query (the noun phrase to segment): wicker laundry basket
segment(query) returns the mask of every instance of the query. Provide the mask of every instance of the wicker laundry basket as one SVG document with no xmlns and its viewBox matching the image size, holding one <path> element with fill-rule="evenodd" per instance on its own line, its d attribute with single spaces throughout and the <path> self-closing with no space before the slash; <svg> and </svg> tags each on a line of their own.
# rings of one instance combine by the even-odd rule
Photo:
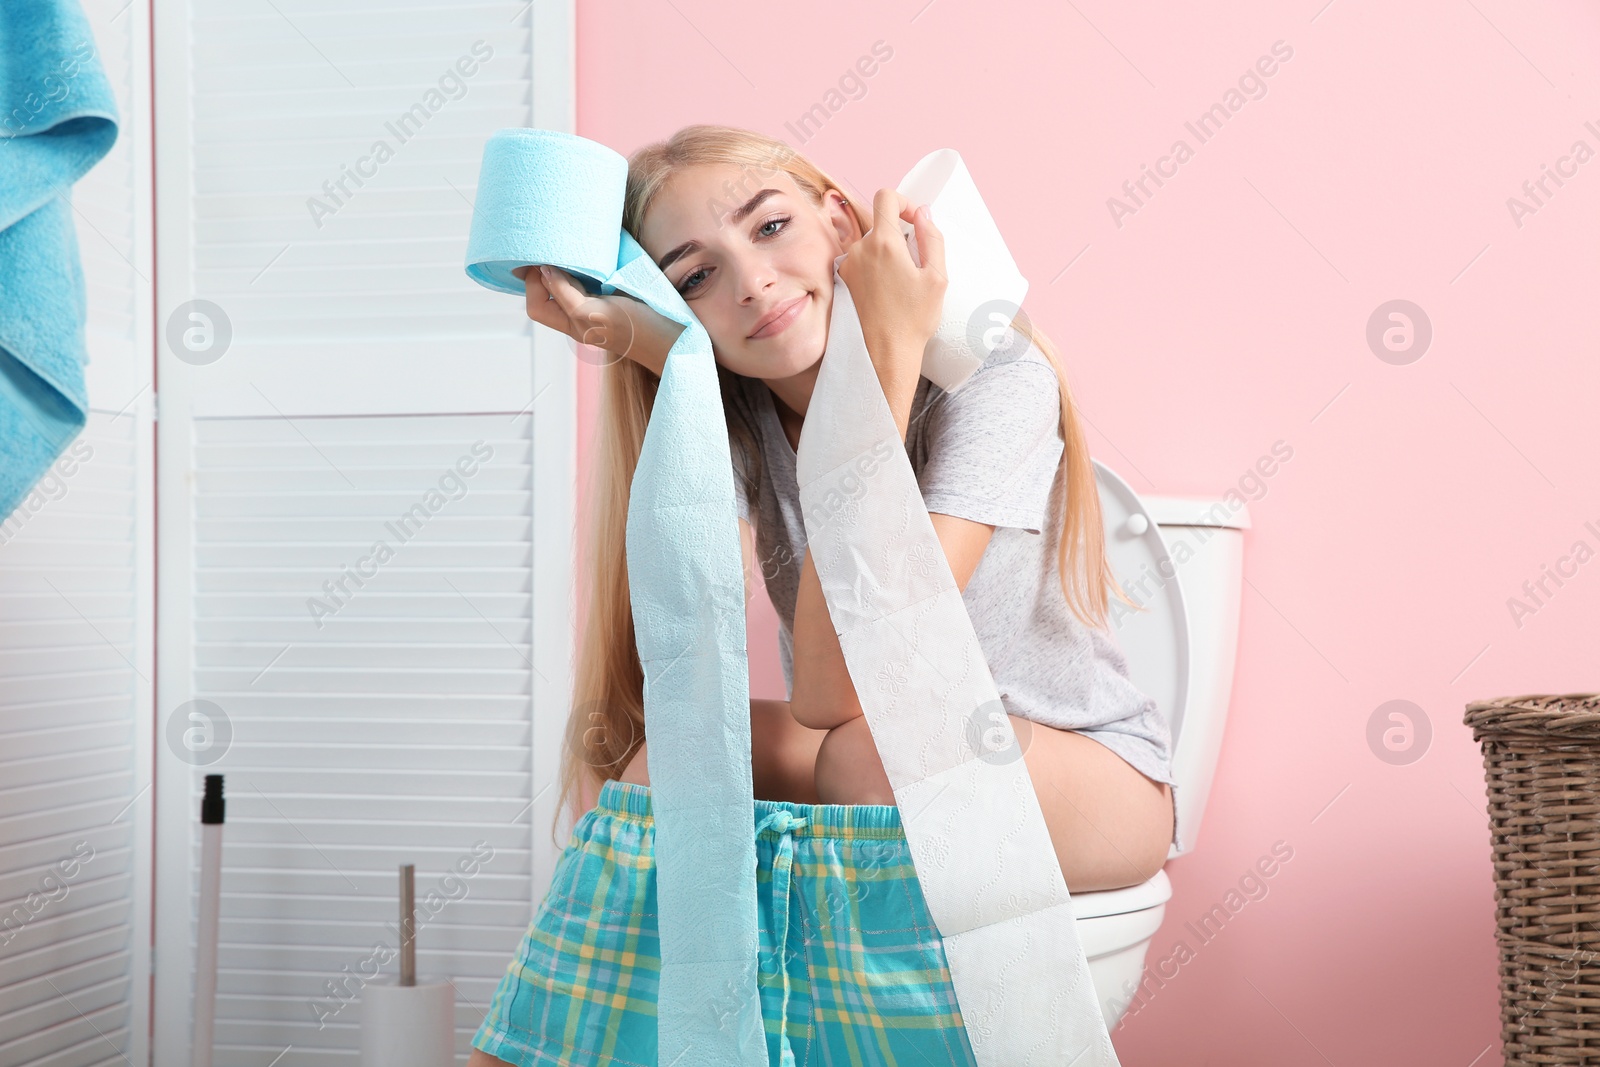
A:
<svg viewBox="0 0 1600 1067">
<path fill-rule="evenodd" d="M 1583 1064 L 1600 1066 L 1600 693 L 1509 697 L 1468 704 L 1464 719 L 1482 748 L 1488 797 L 1500 954 L 1502 1038 L 1506 1065 Z"/>
</svg>

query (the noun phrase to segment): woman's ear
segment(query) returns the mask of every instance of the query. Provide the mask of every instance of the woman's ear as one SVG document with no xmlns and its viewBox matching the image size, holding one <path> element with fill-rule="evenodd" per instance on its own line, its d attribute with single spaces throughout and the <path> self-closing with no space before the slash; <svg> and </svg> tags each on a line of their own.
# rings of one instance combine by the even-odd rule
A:
<svg viewBox="0 0 1600 1067">
<path fill-rule="evenodd" d="M 837 190 L 830 190 L 825 194 L 829 216 L 841 245 L 847 248 L 863 235 L 854 213 L 847 205 L 848 201 L 844 194 Z"/>
</svg>

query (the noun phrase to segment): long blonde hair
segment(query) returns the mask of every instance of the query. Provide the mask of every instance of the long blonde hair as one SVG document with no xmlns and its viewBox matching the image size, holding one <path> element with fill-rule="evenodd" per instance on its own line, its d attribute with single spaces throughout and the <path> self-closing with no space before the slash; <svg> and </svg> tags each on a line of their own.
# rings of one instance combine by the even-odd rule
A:
<svg viewBox="0 0 1600 1067">
<path fill-rule="evenodd" d="M 609 779 L 619 778 L 644 738 L 643 673 L 637 651 L 627 577 L 625 533 L 629 495 L 659 379 L 633 359 L 616 359 L 604 365 L 596 447 L 590 475 L 588 532 L 579 542 L 587 545 L 587 608 L 575 665 L 573 703 L 562 745 L 557 821 L 587 773 L 594 788 Z M 1066 491 L 1057 562 L 1068 608 L 1088 626 L 1106 627 L 1108 587 L 1135 609 L 1115 580 L 1105 553 L 1099 492 L 1080 420 L 1054 345 L 1021 313 L 1012 324 L 1048 358 L 1059 380 L 1063 455 L 1058 479 L 1065 473 Z M 669 179 L 684 167 L 729 163 L 757 175 L 785 171 L 818 208 L 828 191 L 844 188 L 781 140 L 739 128 L 700 124 L 683 127 L 668 139 L 642 147 L 630 157 L 622 226 L 636 237 L 649 208 Z M 730 432 L 742 440 L 744 454 L 759 461 L 759 452 L 745 427 L 730 424 Z M 848 206 L 864 233 L 872 226 L 871 212 L 846 195 Z M 719 365 L 717 369 L 725 402 L 738 377 Z M 751 483 L 760 476 L 758 467 L 737 473 Z"/>
</svg>

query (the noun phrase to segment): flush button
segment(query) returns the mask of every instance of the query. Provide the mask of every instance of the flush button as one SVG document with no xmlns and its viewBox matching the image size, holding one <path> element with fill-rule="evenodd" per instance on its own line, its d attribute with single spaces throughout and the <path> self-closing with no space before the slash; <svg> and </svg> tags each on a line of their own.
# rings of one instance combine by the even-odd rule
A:
<svg viewBox="0 0 1600 1067">
<path fill-rule="evenodd" d="M 1143 513 L 1135 513 L 1127 519 L 1126 527 L 1130 533 L 1136 536 L 1143 535 L 1149 528 L 1149 523 L 1146 517 Z"/>
</svg>

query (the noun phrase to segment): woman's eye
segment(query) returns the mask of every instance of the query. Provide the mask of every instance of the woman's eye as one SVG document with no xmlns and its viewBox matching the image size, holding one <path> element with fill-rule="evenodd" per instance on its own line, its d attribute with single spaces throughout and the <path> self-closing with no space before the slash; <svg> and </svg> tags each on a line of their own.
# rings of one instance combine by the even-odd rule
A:
<svg viewBox="0 0 1600 1067">
<path fill-rule="evenodd" d="M 768 227 L 782 227 L 792 220 L 790 216 L 778 216 L 764 221 L 756 231 L 761 235 L 767 237 L 772 237 L 782 232 L 782 228 L 769 231 Z M 701 282 L 695 279 L 700 279 L 706 272 L 706 268 L 700 268 L 683 277 L 678 287 L 678 292 L 682 295 L 687 294 L 700 286 Z"/>
</svg>

